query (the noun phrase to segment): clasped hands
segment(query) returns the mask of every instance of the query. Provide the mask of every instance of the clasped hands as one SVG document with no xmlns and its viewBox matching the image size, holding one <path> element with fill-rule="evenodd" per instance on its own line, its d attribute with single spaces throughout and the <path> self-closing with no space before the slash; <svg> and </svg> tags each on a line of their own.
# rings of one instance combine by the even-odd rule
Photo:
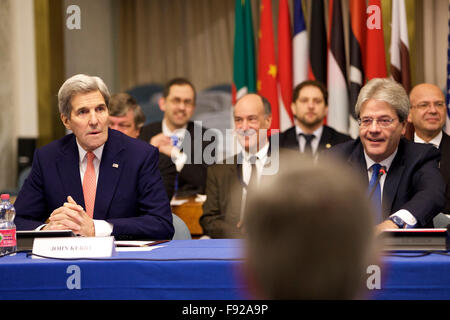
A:
<svg viewBox="0 0 450 320">
<path fill-rule="evenodd" d="M 95 236 L 95 229 L 93 220 L 85 211 L 82 207 L 75 202 L 71 196 L 67 196 L 67 201 L 60 207 L 54 210 L 51 214 L 48 220 L 48 224 L 42 230 L 70 230 L 78 235 L 87 236 Z"/>
</svg>

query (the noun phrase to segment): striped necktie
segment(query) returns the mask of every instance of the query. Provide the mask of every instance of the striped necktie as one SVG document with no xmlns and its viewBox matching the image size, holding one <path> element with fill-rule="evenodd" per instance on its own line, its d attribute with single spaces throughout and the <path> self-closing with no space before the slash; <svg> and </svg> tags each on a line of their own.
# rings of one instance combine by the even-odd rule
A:
<svg viewBox="0 0 450 320">
<path fill-rule="evenodd" d="M 381 192 L 381 188 L 380 183 L 378 178 L 380 171 L 381 165 L 377 163 L 376 163 L 372 165 L 372 174 L 371 178 L 369 182 L 369 188 L 368 190 L 369 194 L 372 194 L 371 199 L 375 209 L 376 213 L 375 221 L 377 225 L 378 224 L 382 222 L 382 211 Z"/>
</svg>

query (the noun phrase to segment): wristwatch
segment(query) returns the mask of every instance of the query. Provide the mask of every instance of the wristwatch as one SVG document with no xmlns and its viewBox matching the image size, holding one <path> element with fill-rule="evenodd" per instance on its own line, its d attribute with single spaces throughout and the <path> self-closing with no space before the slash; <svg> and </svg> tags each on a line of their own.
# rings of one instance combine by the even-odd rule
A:
<svg viewBox="0 0 450 320">
<path fill-rule="evenodd" d="M 399 229 L 402 229 L 406 227 L 407 225 L 407 223 L 402 219 L 398 216 L 393 216 L 389 217 L 389 219 L 390 220 L 396 224 Z"/>
</svg>

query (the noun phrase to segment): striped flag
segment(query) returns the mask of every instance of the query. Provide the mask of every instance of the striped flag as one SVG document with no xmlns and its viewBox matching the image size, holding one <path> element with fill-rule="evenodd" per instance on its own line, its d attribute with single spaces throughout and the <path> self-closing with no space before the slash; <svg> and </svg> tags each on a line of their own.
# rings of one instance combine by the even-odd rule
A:
<svg viewBox="0 0 450 320">
<path fill-rule="evenodd" d="M 446 96 L 447 110 L 446 129 L 445 128 L 446 133 L 450 135 L 450 3 L 449 6 L 449 25 L 448 44 L 448 55 L 447 74 L 447 89 Z"/>
<path fill-rule="evenodd" d="M 233 70 L 232 99 L 234 106 L 236 100 L 247 93 L 256 92 L 256 82 L 255 59 L 254 37 L 253 30 L 251 4 L 251 0 L 235 0 L 235 30 L 234 47 Z"/>
<path fill-rule="evenodd" d="M 308 79 L 308 39 L 305 21 L 304 18 L 301 0 L 294 0 L 294 11 L 293 15 L 294 19 L 294 26 L 293 49 L 293 85 L 294 87 L 300 83 Z"/>
<path fill-rule="evenodd" d="M 308 78 L 311 80 L 316 80 L 321 82 L 326 86 L 327 74 L 327 44 L 324 14 L 324 4 L 323 0 L 312 0 L 310 31 L 309 61 Z"/>
<path fill-rule="evenodd" d="M 359 130 L 354 109 L 360 90 L 365 83 L 364 61 L 366 44 L 366 19 L 365 21 L 366 5 L 365 0 L 350 0 L 350 26 L 349 31 L 350 53 L 350 68 L 349 73 L 350 91 L 349 98 L 350 102 L 349 107 L 350 120 L 349 127 L 349 132 L 351 136 L 355 138 L 358 134 Z"/>
<path fill-rule="evenodd" d="M 329 38 L 328 61 L 328 72 L 327 77 L 329 98 L 328 109 L 327 124 L 338 131 L 347 133 L 348 129 L 349 116 L 348 109 L 348 92 L 346 70 L 346 64 L 345 45 L 343 29 L 342 15 L 341 0 L 330 0 L 329 5 Z"/>
<path fill-rule="evenodd" d="M 391 64 L 390 69 L 393 79 L 402 84 L 407 93 L 409 93 L 411 89 L 410 64 L 409 55 L 409 45 L 407 23 L 405 5 L 404 0 L 397 0 L 392 2 L 392 23 L 391 34 L 390 57 Z"/>
<path fill-rule="evenodd" d="M 406 11 L 404 0 L 392 1 L 392 13 L 390 55 L 390 60 L 391 64 L 390 67 L 391 77 L 403 86 L 406 92 L 409 94 L 411 87 L 410 65 L 409 52 L 409 46 Z M 413 139 L 414 133 L 414 128 L 413 124 L 408 122 L 407 124 L 405 136 L 409 139 Z"/>
<path fill-rule="evenodd" d="M 279 98 L 280 106 L 279 114 L 280 118 L 280 131 L 283 131 L 289 128 L 293 125 L 293 116 L 291 106 L 293 87 L 292 56 L 292 47 L 291 28 L 288 1 L 286 0 L 280 0 L 279 3 L 278 32 L 278 54 L 279 86 L 278 85 L 280 100 Z"/>
<path fill-rule="evenodd" d="M 258 93 L 265 97 L 270 102 L 272 110 L 272 116 L 271 129 L 280 129 L 277 84 L 277 78 L 278 74 L 275 57 L 274 37 L 271 0 L 262 0 L 260 9 L 261 13 L 260 18 L 259 44 L 258 71 L 258 76 L 257 85 Z"/>
<path fill-rule="evenodd" d="M 386 78 L 387 76 L 386 61 L 382 19 L 381 0 L 369 0 L 367 10 L 366 23 L 367 29 L 365 65 L 366 69 L 366 76 L 368 80 L 375 78 Z"/>
</svg>

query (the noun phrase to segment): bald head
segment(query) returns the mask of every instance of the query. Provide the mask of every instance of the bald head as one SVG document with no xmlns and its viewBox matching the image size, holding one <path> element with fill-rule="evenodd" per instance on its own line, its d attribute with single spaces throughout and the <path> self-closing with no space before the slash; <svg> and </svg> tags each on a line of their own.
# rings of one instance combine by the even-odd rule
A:
<svg viewBox="0 0 450 320">
<path fill-rule="evenodd" d="M 433 84 L 425 83 L 417 85 L 411 90 L 410 97 L 411 108 L 408 121 L 414 125 L 415 131 L 418 136 L 427 142 L 431 140 L 441 132 L 446 120 L 446 107 L 444 94 L 440 88 Z"/>
<path fill-rule="evenodd" d="M 259 149 L 265 145 L 266 132 L 262 132 L 262 130 L 266 130 L 270 128 L 271 121 L 270 104 L 265 98 L 257 94 L 247 94 L 238 100 L 234 108 L 234 116 L 235 128 L 240 144 L 247 152 L 256 153 Z"/>
</svg>

